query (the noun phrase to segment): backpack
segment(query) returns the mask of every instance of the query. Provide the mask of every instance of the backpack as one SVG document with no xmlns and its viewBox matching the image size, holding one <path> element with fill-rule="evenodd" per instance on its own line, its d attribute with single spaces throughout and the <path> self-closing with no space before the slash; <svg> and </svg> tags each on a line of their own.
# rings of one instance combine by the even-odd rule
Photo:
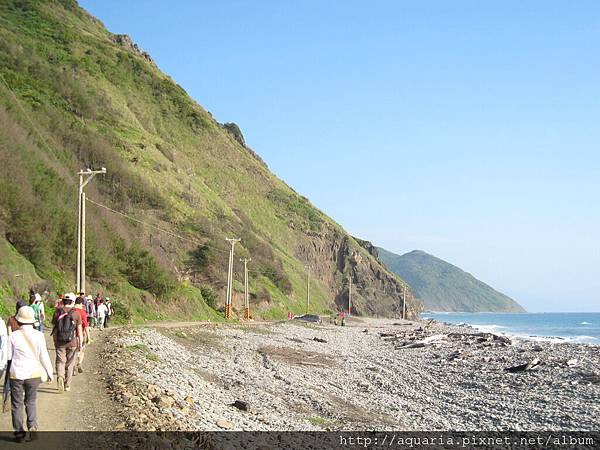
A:
<svg viewBox="0 0 600 450">
<path fill-rule="evenodd" d="M 39 321 L 39 310 L 40 308 L 38 303 L 35 303 L 31 305 L 31 306 L 34 311 L 34 317 L 36 321 Z"/>
<path fill-rule="evenodd" d="M 76 332 L 76 325 L 72 315 L 73 309 L 67 312 L 62 309 L 58 317 L 52 334 L 56 333 L 56 338 L 58 342 L 66 343 L 71 341 L 75 338 Z"/>
</svg>

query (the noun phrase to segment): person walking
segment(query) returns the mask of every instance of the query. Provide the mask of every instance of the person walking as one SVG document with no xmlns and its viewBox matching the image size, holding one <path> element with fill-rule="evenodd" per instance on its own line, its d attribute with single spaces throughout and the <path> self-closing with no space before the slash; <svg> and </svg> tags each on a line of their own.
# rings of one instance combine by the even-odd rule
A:
<svg viewBox="0 0 600 450">
<path fill-rule="evenodd" d="M 95 318 L 96 308 L 94 302 L 94 301 L 91 295 L 88 295 L 86 298 L 87 303 L 86 306 L 86 311 L 88 318 L 88 323 L 90 328 L 96 327 L 95 326 Z"/>
<path fill-rule="evenodd" d="M 8 331 L 6 325 L 3 320 L 0 320 L 0 380 L 3 380 L 2 376 L 6 376 L 2 382 L 4 387 L 3 392 L 3 413 L 5 403 L 9 394 L 10 384 L 9 385 L 8 366 L 7 358 L 8 352 Z M 3 383 L 8 382 L 7 386 Z"/>
<path fill-rule="evenodd" d="M 56 310 L 52 322 L 54 327 L 52 333 L 54 340 L 56 351 L 56 367 L 58 388 L 59 392 L 69 391 L 75 363 L 77 351 L 81 349 L 81 340 L 83 336 L 82 323 L 80 312 L 74 308 L 75 295 L 73 293 L 65 294 L 63 301 L 64 306 Z"/>
<path fill-rule="evenodd" d="M 82 327 L 83 335 L 81 341 L 81 347 L 77 353 L 76 360 L 76 366 L 73 373 L 83 373 L 83 369 L 81 365 L 83 361 L 85 355 L 85 351 L 86 347 L 89 342 L 89 334 L 88 336 L 89 328 L 88 324 L 87 313 L 84 305 L 85 297 L 78 297 L 75 302 L 75 307 L 79 312 L 81 316 L 82 322 Z"/>
<path fill-rule="evenodd" d="M 98 307 L 102 298 L 102 297 L 101 293 L 97 293 L 95 298 L 93 302 L 94 306 L 94 327 L 98 327 L 99 329 L 98 316 Z"/>
<path fill-rule="evenodd" d="M 5 369 L 6 369 L 7 359 L 8 331 L 6 325 L 3 320 L 0 320 L 0 379 L 3 374 Z"/>
<path fill-rule="evenodd" d="M 9 336 L 15 331 L 19 330 L 20 326 L 16 319 L 16 315 L 21 307 L 26 306 L 26 302 L 24 300 L 20 300 L 16 302 L 16 311 L 15 315 L 8 318 L 6 326 L 7 330 L 7 335 Z M 3 397 L 2 412 L 6 412 L 8 407 L 8 400 L 10 396 L 10 375 L 9 371 L 10 365 L 10 359 L 7 364 L 4 383 L 3 388 Z"/>
<path fill-rule="evenodd" d="M 105 322 L 105 319 L 107 315 L 108 311 L 108 309 L 106 305 L 102 299 L 99 302 L 97 310 L 97 314 L 98 326 L 100 330 L 103 330 Z"/>
<path fill-rule="evenodd" d="M 45 313 L 45 308 L 44 301 L 43 297 L 39 294 L 37 294 L 38 302 L 38 319 L 40 324 L 39 327 L 39 331 L 43 333 L 44 329 Z"/>
<path fill-rule="evenodd" d="M 43 323 L 45 316 L 44 311 L 44 307 L 40 293 L 36 293 L 31 297 L 30 305 L 33 309 L 35 314 L 35 319 L 34 328 L 39 331 L 43 332 L 44 327 Z"/>
<path fill-rule="evenodd" d="M 105 319 L 104 327 L 107 328 L 108 328 L 109 322 L 113 314 L 112 302 L 111 301 L 109 297 L 107 297 L 106 300 L 107 313 Z"/>
<path fill-rule="evenodd" d="M 10 383 L 12 418 L 12 423 L 16 441 L 21 443 L 26 435 L 23 424 L 24 408 L 27 416 L 27 427 L 33 439 L 38 428 L 36 409 L 37 390 L 40 384 L 44 381 L 52 382 L 53 374 L 50 358 L 43 333 L 34 329 L 35 315 L 33 308 L 26 306 L 22 306 L 15 317 L 21 329 L 12 331 L 8 343 L 8 357 L 11 361 L 10 370 Z"/>
</svg>

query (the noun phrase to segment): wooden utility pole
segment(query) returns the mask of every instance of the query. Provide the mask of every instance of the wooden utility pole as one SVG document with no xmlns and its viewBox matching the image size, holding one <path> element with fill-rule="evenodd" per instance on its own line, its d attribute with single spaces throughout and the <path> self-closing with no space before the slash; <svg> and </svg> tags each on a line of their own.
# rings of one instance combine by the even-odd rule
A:
<svg viewBox="0 0 600 450">
<path fill-rule="evenodd" d="M 403 284 L 403 308 L 402 319 L 405 320 L 406 318 L 406 291 L 407 285 L 405 284 Z"/>
<path fill-rule="evenodd" d="M 244 263 L 244 319 L 248 320 L 252 317 L 250 315 L 249 300 L 248 277 L 248 271 L 247 264 L 252 260 L 244 258 L 239 260 Z"/>
<path fill-rule="evenodd" d="M 98 174 L 105 174 L 107 169 L 103 167 L 101 170 L 94 170 L 88 169 L 79 171 L 78 208 L 78 242 L 77 265 L 77 277 L 76 284 L 77 296 L 86 291 L 85 278 L 85 244 L 86 240 L 85 235 L 86 228 L 85 211 L 86 195 L 84 191 L 85 186 Z"/>
<path fill-rule="evenodd" d="M 232 299 L 233 285 L 232 287 L 233 279 L 233 269 L 234 253 L 234 249 L 235 243 L 239 242 L 242 239 L 236 238 L 225 238 L 231 245 L 229 256 L 228 277 L 227 286 L 227 290 L 225 308 L 225 318 L 227 319 L 231 318 L 232 312 Z"/>
<path fill-rule="evenodd" d="M 348 303 L 348 314 L 351 315 L 352 311 L 352 276 L 350 273 L 349 278 L 349 284 Z"/>
</svg>

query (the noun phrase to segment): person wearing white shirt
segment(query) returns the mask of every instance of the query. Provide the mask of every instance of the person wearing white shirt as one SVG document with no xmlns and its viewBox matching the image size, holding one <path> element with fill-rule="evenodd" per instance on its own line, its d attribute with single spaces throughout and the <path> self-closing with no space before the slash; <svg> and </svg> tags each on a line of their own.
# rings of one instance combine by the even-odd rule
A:
<svg viewBox="0 0 600 450">
<path fill-rule="evenodd" d="M 7 365 L 8 341 L 8 334 L 6 325 L 3 320 L 0 319 L 0 380 L 4 374 Z"/>
<path fill-rule="evenodd" d="M 104 300 L 100 300 L 100 301 L 97 308 L 98 326 L 100 330 L 103 330 L 105 323 L 105 319 L 108 313 L 108 309 L 105 303 L 104 304 Z"/>
<path fill-rule="evenodd" d="M 11 360 L 10 373 L 12 420 L 16 440 L 20 442 L 24 440 L 26 434 L 23 425 L 23 409 L 25 408 L 27 416 L 27 427 L 30 432 L 35 432 L 38 428 L 36 413 L 37 390 L 43 379 L 47 378 L 48 382 L 52 382 L 53 370 L 43 334 L 32 327 L 35 321 L 35 311 L 29 306 L 22 306 L 15 317 L 21 328 L 10 335 L 8 342 L 8 359 Z"/>
</svg>

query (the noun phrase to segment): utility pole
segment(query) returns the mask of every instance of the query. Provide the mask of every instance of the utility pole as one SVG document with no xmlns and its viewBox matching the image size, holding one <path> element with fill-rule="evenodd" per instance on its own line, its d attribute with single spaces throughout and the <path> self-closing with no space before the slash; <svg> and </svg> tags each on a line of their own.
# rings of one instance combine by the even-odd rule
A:
<svg viewBox="0 0 600 450">
<path fill-rule="evenodd" d="M 103 167 L 101 170 L 94 170 L 88 169 L 79 171 L 78 208 L 78 236 L 77 271 L 76 290 L 79 296 L 79 293 L 86 292 L 85 277 L 85 230 L 86 226 L 85 211 L 86 195 L 84 191 L 85 186 L 98 174 L 106 174 L 106 168 Z"/>
<path fill-rule="evenodd" d="M 244 258 L 239 260 L 244 263 L 244 317 L 247 321 L 250 319 L 249 296 L 248 281 L 248 271 L 247 264 L 252 260 Z"/>
<path fill-rule="evenodd" d="M 306 310 L 306 314 L 309 314 L 310 310 L 310 273 L 311 267 L 308 265 L 306 265 L 307 273 L 307 299 Z"/>
<path fill-rule="evenodd" d="M 403 304 L 403 308 L 402 319 L 405 320 L 406 318 L 406 291 L 407 285 L 405 284 L 403 284 Z"/>
<path fill-rule="evenodd" d="M 232 290 L 233 276 L 234 247 L 236 243 L 242 239 L 236 238 L 225 238 L 231 245 L 229 257 L 228 273 L 227 288 L 227 292 L 225 308 L 225 318 L 231 318 L 232 308 L 232 296 L 233 288 Z"/>
<path fill-rule="evenodd" d="M 349 283 L 348 302 L 348 314 L 351 315 L 352 311 L 352 277 L 350 273 L 349 278 Z"/>
</svg>

